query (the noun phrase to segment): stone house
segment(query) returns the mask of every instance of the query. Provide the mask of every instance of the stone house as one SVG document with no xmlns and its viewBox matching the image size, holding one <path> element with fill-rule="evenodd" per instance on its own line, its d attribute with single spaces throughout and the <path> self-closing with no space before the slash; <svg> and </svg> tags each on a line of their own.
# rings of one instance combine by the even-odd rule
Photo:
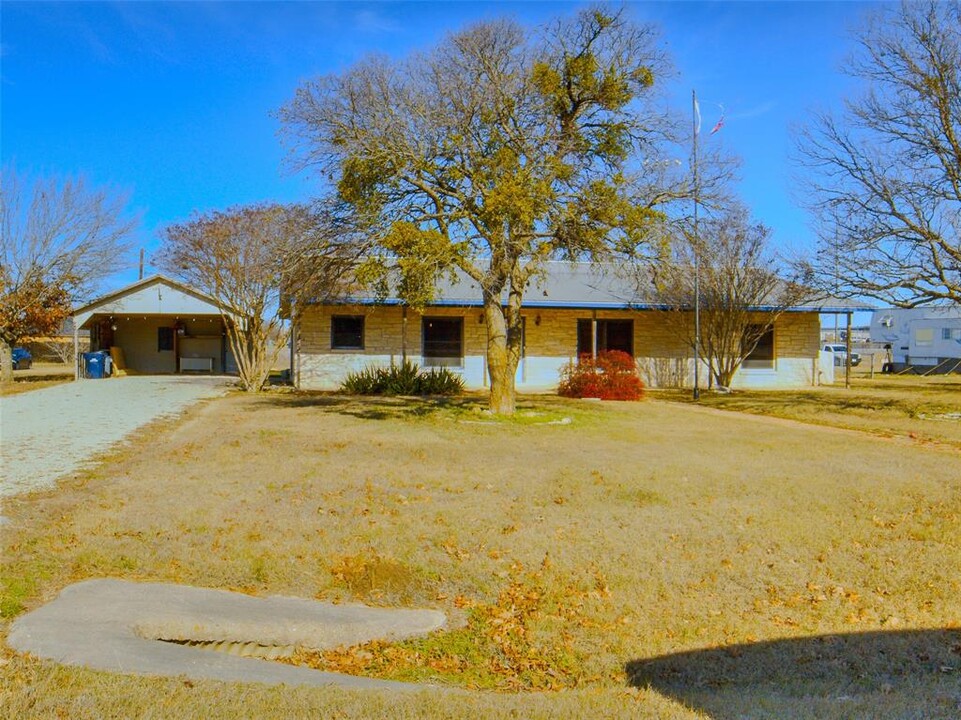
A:
<svg viewBox="0 0 961 720">
<path fill-rule="evenodd" d="M 291 342 L 291 377 L 300 389 L 337 390 L 346 375 L 372 365 L 387 365 L 408 359 L 424 367 L 445 366 L 462 375 L 468 389 L 482 389 L 489 384 L 486 363 L 486 328 L 480 291 L 475 282 L 462 275 L 455 282 L 439 284 L 435 302 L 423 310 L 415 310 L 394 297 L 381 301 L 358 296 L 335 303 L 311 303 L 294 309 Z M 693 352 L 673 326 L 678 314 L 651 300 L 638 299 L 631 285 L 612 271 L 590 263 L 547 262 L 546 272 L 528 287 L 523 305 L 524 339 L 516 380 L 520 392 L 555 389 L 563 367 L 581 355 L 608 350 L 624 350 L 635 358 L 641 377 L 649 387 L 690 386 L 693 378 Z M 742 365 L 733 386 L 743 388 L 795 388 L 833 382 L 834 363 L 822 361 L 820 350 L 820 313 L 849 313 L 858 308 L 833 299 L 830 304 L 812 303 L 787 309 Z"/>
</svg>

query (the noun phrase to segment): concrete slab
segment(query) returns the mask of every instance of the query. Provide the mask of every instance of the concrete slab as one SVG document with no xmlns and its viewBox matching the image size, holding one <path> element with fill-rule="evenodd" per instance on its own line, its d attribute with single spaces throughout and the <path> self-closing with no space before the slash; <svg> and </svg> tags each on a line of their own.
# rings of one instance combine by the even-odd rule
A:
<svg viewBox="0 0 961 720">
<path fill-rule="evenodd" d="M 378 639 L 397 639 L 424 634 L 446 626 L 446 617 L 441 611 L 373 608 L 360 605 L 340 605 L 287 597 L 256 598 L 238 593 L 171 584 L 130 582 L 116 579 L 94 579 L 68 586 L 51 602 L 15 620 L 6 643 L 15 650 L 64 664 L 115 672 L 278 684 L 419 690 L 426 686 L 377 680 L 315 670 L 185 645 L 187 641 L 252 644 L 265 648 L 285 649 L 300 646 L 315 649 L 326 649 Z"/>
</svg>

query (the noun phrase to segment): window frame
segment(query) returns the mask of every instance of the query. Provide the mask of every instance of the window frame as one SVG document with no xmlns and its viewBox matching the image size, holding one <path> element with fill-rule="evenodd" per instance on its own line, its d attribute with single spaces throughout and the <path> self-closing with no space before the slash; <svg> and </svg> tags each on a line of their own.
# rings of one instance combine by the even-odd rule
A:
<svg viewBox="0 0 961 720">
<path fill-rule="evenodd" d="M 450 369 L 461 369 L 465 367 L 466 356 L 465 329 L 466 325 L 464 316 L 423 316 L 421 322 L 421 359 L 423 367 L 446 367 Z M 428 342 L 427 333 L 429 324 L 434 322 L 448 324 L 459 324 L 458 338 L 459 354 L 456 358 L 456 365 L 448 362 L 437 362 L 442 359 L 454 360 L 456 356 L 446 355 L 428 355 Z"/>
<path fill-rule="evenodd" d="M 157 352 L 173 352 L 175 349 L 175 329 L 172 327 L 166 327 L 162 326 L 158 327 L 157 340 Z"/>
<path fill-rule="evenodd" d="M 366 349 L 366 318 L 364 315 L 350 314 L 336 314 L 331 316 L 330 329 L 330 349 L 338 351 L 353 351 Z M 344 320 L 355 321 L 359 321 L 360 324 L 359 345 L 337 344 L 336 339 L 338 333 L 335 327 L 335 322 Z M 344 335 L 343 331 L 341 331 L 340 335 Z"/>
<path fill-rule="evenodd" d="M 772 324 L 760 337 L 751 352 L 744 357 L 740 367 L 742 370 L 754 372 L 767 372 L 776 371 L 777 367 L 777 344 L 776 327 Z M 762 341 L 770 336 L 770 358 L 765 357 L 758 359 L 752 357 L 762 345 Z M 757 328 L 761 323 L 750 324 L 748 328 Z M 762 365 L 749 363 L 766 363 Z"/>
<path fill-rule="evenodd" d="M 633 318 L 577 318 L 577 340 L 576 353 L 578 357 L 585 355 L 591 356 L 594 347 L 596 346 L 598 354 L 612 349 L 626 352 L 634 359 L 635 327 Z M 608 347 L 608 333 L 607 326 L 612 323 L 623 324 L 629 326 L 629 350 Z M 588 327 L 585 335 L 591 339 L 591 346 L 582 352 L 581 346 L 582 330 L 584 326 Z M 596 333 L 596 338 L 590 336 Z"/>
</svg>

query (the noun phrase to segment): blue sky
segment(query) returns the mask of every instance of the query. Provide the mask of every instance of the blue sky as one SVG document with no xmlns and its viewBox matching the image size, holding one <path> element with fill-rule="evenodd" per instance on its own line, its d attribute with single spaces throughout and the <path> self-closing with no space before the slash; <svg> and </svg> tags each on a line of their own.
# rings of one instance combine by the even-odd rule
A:
<svg viewBox="0 0 961 720">
<path fill-rule="evenodd" d="M 0 88 L 0 154 L 4 163 L 14 161 L 20 170 L 48 174 L 83 174 L 96 183 L 114 185 L 129 192 L 131 206 L 144 215 L 137 246 L 156 249 L 158 227 L 204 210 L 263 200 L 294 201 L 310 198 L 319 188 L 312 178 L 285 172 L 275 112 L 305 78 L 341 70 L 371 51 L 400 56 L 432 45 L 447 33 L 478 19 L 508 15 L 533 25 L 576 10 L 578 3 L 534 3 L 118 2 L 12 2 L 2 1 Z M 691 89 L 697 90 L 707 130 L 725 105 L 727 116 L 724 130 L 710 138 L 742 158 L 740 193 L 759 219 L 774 228 L 777 244 L 791 248 L 812 247 L 813 238 L 793 191 L 796 172 L 791 163 L 791 127 L 806 121 L 812 109 L 837 107 L 852 85 L 838 70 L 852 49 L 850 33 L 871 5 L 855 2 L 631 2 L 629 12 L 638 20 L 656 23 L 677 70 L 667 92 L 679 109 L 689 109 Z M 137 278 L 133 268 L 117 279 L 119 284 Z"/>
</svg>

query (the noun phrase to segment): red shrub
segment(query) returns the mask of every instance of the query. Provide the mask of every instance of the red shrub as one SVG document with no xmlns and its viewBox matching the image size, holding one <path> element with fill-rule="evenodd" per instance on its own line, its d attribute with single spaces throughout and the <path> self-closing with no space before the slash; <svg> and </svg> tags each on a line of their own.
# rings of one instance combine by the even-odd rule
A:
<svg viewBox="0 0 961 720">
<path fill-rule="evenodd" d="M 597 398 L 607 400 L 639 400 L 643 395 L 644 386 L 637 373 L 633 358 L 627 353 L 620 351 L 605 351 L 598 354 L 596 360 L 589 355 L 581 355 L 578 362 L 570 364 L 563 370 L 558 392 L 561 396 L 580 398 Z"/>
</svg>

